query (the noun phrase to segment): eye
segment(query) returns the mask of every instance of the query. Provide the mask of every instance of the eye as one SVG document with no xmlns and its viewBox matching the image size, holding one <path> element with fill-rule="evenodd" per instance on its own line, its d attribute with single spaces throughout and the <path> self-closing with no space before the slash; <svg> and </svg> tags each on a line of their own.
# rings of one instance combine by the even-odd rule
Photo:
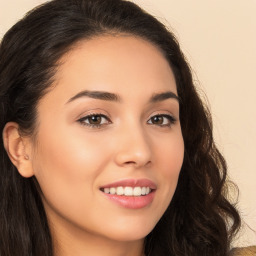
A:
<svg viewBox="0 0 256 256">
<path fill-rule="evenodd" d="M 149 119 L 147 123 L 153 125 L 155 125 L 163 127 L 169 127 L 176 122 L 176 120 L 173 116 L 166 114 L 160 114 L 153 116 Z"/>
<path fill-rule="evenodd" d="M 92 114 L 85 116 L 84 116 L 77 121 L 83 125 L 88 126 L 94 128 L 94 127 L 99 128 L 110 123 L 111 123 L 110 119 L 106 116 L 102 114 Z"/>
</svg>

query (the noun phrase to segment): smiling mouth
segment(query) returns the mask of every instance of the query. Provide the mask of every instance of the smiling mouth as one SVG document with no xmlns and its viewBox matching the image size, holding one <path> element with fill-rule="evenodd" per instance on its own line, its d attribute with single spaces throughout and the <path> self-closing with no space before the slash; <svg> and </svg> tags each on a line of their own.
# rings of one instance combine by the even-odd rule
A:
<svg viewBox="0 0 256 256">
<path fill-rule="evenodd" d="M 156 194 L 157 186 L 154 182 L 148 179 L 126 179 L 107 184 L 99 188 L 103 195 L 109 200 L 122 207 L 133 210 L 138 209 L 146 208 L 150 206 L 154 199 Z"/>
<path fill-rule="evenodd" d="M 107 194 L 122 196 L 136 197 L 139 196 L 145 196 L 151 193 L 154 189 L 152 189 L 149 187 L 138 187 L 140 186 L 134 187 L 127 186 L 125 187 L 120 186 L 116 187 L 108 187 L 99 189 L 104 193 Z"/>
</svg>

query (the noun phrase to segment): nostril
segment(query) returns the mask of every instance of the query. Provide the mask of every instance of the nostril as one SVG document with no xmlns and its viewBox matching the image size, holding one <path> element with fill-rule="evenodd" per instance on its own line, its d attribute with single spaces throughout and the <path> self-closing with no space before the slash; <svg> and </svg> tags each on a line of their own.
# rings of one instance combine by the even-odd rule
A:
<svg viewBox="0 0 256 256">
<path fill-rule="evenodd" d="M 129 161 L 125 162 L 125 164 L 136 164 L 136 162 L 134 161 Z"/>
<path fill-rule="evenodd" d="M 144 162 L 136 161 L 138 162 L 134 161 L 127 161 L 123 164 L 126 165 L 130 165 L 128 166 L 133 165 L 136 167 L 147 166 L 149 166 L 151 163 L 151 161 L 149 161 L 144 164 Z"/>
</svg>

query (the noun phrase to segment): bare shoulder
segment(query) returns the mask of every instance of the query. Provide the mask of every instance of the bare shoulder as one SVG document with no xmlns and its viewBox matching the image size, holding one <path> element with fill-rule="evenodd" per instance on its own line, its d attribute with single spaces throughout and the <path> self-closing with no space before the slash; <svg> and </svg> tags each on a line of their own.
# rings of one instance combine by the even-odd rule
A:
<svg viewBox="0 0 256 256">
<path fill-rule="evenodd" d="M 256 256 L 256 246 L 248 246 L 250 247 L 236 248 L 232 249 L 229 255 L 230 256 Z"/>
</svg>

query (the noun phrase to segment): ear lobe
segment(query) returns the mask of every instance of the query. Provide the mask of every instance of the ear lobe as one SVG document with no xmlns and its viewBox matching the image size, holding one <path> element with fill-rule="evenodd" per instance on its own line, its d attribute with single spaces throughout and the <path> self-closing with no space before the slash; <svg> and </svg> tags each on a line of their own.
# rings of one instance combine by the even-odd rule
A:
<svg viewBox="0 0 256 256">
<path fill-rule="evenodd" d="M 25 138 L 20 135 L 19 130 L 19 126 L 17 123 L 13 122 L 8 122 L 5 126 L 3 132 L 3 140 L 5 149 L 9 157 L 12 162 L 16 167 L 21 175 L 26 178 L 30 177 L 34 175 L 32 166 L 31 157 L 31 146 L 28 138 Z"/>
</svg>

